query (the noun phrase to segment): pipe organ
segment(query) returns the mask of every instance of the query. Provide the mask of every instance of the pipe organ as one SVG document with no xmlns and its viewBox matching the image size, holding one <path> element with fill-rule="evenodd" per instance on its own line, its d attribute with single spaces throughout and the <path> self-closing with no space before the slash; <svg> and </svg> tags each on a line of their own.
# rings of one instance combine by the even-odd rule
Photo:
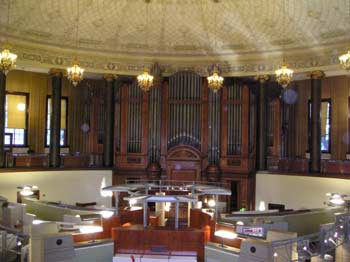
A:
<svg viewBox="0 0 350 262">
<path fill-rule="evenodd" d="M 126 79 L 118 80 L 115 92 L 115 179 L 115 183 L 123 183 L 126 178 L 150 179 L 150 172 L 159 172 L 159 176 L 165 179 L 198 180 L 205 180 L 227 182 L 228 186 L 231 181 L 237 182 L 241 188 L 239 198 L 246 207 L 250 202 L 250 194 L 248 187 L 250 180 L 250 172 L 254 167 L 255 150 L 249 150 L 249 144 L 249 86 L 240 78 L 226 78 L 223 89 L 217 92 L 208 89 L 206 79 L 195 72 L 189 71 L 181 71 L 156 82 L 150 92 L 144 92 L 139 89 L 135 80 Z M 250 138 L 250 147 L 255 148 L 255 142 Z"/>
<path fill-rule="evenodd" d="M 201 98 L 202 78 L 194 72 L 178 72 L 169 78 L 169 90 L 168 105 L 169 109 L 168 134 L 168 149 L 180 144 L 184 144 L 192 146 L 200 150 L 201 146 Z"/>
</svg>

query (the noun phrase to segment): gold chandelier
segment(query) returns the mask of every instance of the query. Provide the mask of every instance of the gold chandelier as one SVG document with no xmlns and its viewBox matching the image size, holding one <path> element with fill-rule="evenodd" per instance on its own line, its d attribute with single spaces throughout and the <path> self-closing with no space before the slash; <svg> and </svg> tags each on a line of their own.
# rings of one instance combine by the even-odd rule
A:
<svg viewBox="0 0 350 262">
<path fill-rule="evenodd" d="M 276 70 L 275 72 L 276 80 L 283 88 L 286 88 L 288 86 L 292 79 L 293 75 L 293 70 L 289 69 L 286 65 L 282 65 L 282 67 L 281 68 Z"/>
<path fill-rule="evenodd" d="M 137 80 L 139 88 L 144 91 L 149 91 L 150 89 L 153 85 L 153 81 L 154 77 L 147 72 L 146 70 L 145 72 L 137 76 Z"/>
<path fill-rule="evenodd" d="M 84 69 L 79 66 L 78 62 L 74 62 L 72 67 L 67 68 L 67 76 L 68 80 L 72 82 L 72 83 L 75 88 L 83 79 L 83 77 Z"/>
<path fill-rule="evenodd" d="M 68 79 L 73 85 L 75 88 L 83 79 L 84 69 L 80 67 L 78 61 L 76 57 L 73 61 L 73 66 L 67 68 L 67 77 Z M 76 34 L 76 48 L 78 48 L 78 39 L 79 21 L 79 0 L 77 0 L 77 15 Z"/>
<path fill-rule="evenodd" d="M 285 88 L 288 86 L 291 81 L 293 77 L 293 70 L 288 68 L 285 63 L 284 61 L 285 41 L 285 35 L 283 37 L 283 49 L 282 47 L 283 55 L 283 63 L 282 67 L 276 70 L 275 73 L 276 80 L 278 84 Z M 285 11 L 285 0 L 283 0 L 283 33 L 285 34 L 285 16 L 286 18 Z"/>
<path fill-rule="evenodd" d="M 15 68 L 16 64 L 17 55 L 13 53 L 11 53 L 9 49 L 5 47 L 3 51 L 0 54 L 0 70 L 6 75 L 11 69 Z M 7 12 L 8 10 L 7 19 L 7 28 L 9 28 L 9 24 L 10 22 L 9 18 L 10 14 L 10 1 L 8 1 Z"/>
<path fill-rule="evenodd" d="M 347 53 L 343 54 L 344 55 L 339 56 L 339 61 L 342 67 L 346 70 L 350 70 L 350 50 L 348 50 Z"/>
<path fill-rule="evenodd" d="M 347 53 L 343 54 L 339 56 L 339 62 L 342 67 L 346 70 L 350 70 L 350 49 L 348 49 Z M 348 29 L 350 29 L 350 6 L 349 4 L 348 15 Z"/>
<path fill-rule="evenodd" d="M 222 88 L 224 79 L 223 77 L 219 75 L 219 71 L 218 71 L 217 67 L 214 67 L 212 75 L 207 77 L 208 84 L 208 88 L 216 92 Z"/>
<path fill-rule="evenodd" d="M 16 64 L 17 55 L 13 53 L 10 52 L 10 50 L 5 48 L 0 54 L 0 67 L 2 72 L 6 75 L 11 69 L 15 68 Z"/>
</svg>

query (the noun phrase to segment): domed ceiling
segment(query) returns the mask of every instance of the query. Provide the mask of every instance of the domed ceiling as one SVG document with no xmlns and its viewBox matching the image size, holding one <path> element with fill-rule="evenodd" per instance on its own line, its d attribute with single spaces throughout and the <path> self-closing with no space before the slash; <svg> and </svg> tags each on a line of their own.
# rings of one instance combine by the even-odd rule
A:
<svg viewBox="0 0 350 262">
<path fill-rule="evenodd" d="M 283 50 L 288 64 L 298 72 L 305 72 L 317 68 L 329 70 L 337 68 L 339 54 L 345 51 L 350 38 L 349 0 L 221 0 L 79 0 L 79 19 L 77 15 L 77 0 L 4 0 L 0 0 L 0 40 L 2 44 L 9 42 L 13 50 L 19 55 L 18 62 L 19 67 L 31 66 L 47 68 L 58 67 L 64 68 L 71 65 L 73 57 L 77 55 L 81 64 L 87 71 L 136 74 L 154 62 L 159 62 L 166 75 L 184 68 L 194 70 L 204 74 L 207 66 L 213 63 L 219 64 L 224 75 L 253 75 L 259 73 L 270 73 L 281 65 Z M 78 36 L 76 39 L 76 26 L 79 20 Z M 10 1 L 9 23 L 7 6 Z"/>
</svg>

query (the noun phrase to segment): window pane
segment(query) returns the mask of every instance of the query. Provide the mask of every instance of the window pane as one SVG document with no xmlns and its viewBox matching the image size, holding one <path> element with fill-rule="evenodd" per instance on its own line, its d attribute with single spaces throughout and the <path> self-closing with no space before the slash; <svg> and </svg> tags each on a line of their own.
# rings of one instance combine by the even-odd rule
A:
<svg viewBox="0 0 350 262">
<path fill-rule="evenodd" d="M 27 95 L 17 94 L 6 94 L 5 109 L 5 133 L 12 134 L 12 142 L 11 140 L 10 135 L 5 135 L 5 145 L 9 145 L 12 143 L 14 145 L 25 145 L 26 132 L 27 126 L 27 118 L 26 120 L 27 115 L 26 113 L 27 109 L 27 105 L 26 103 L 27 99 Z"/>
</svg>

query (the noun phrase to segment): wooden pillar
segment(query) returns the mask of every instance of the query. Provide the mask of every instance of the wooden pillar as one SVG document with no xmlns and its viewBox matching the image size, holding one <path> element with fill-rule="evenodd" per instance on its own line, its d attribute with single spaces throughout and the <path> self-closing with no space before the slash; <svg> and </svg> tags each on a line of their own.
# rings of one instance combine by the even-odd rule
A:
<svg viewBox="0 0 350 262">
<path fill-rule="evenodd" d="M 106 74 L 108 75 L 104 75 L 105 85 L 106 90 L 105 95 L 105 111 L 104 136 L 104 156 L 103 154 L 104 160 L 104 166 L 109 167 L 113 166 L 114 148 L 113 146 L 114 142 L 114 92 L 115 76 L 111 74 Z"/>
<path fill-rule="evenodd" d="M 267 150 L 266 144 L 267 136 L 266 132 L 267 128 L 266 123 L 266 112 L 267 114 L 266 105 L 266 99 L 265 95 L 266 91 L 265 88 L 265 84 L 269 77 L 266 75 L 260 75 L 255 78 L 259 83 L 259 89 L 258 122 L 258 139 L 257 148 L 258 146 L 257 155 L 257 169 L 260 170 L 265 170 L 266 168 L 267 156 Z"/>
<path fill-rule="evenodd" d="M 321 111 L 321 98 L 322 78 L 325 76 L 324 72 L 317 70 L 310 73 L 311 81 L 311 135 L 310 154 L 310 158 L 311 162 L 310 167 L 310 171 L 315 173 L 320 172 L 321 160 L 321 115 L 320 117 Z"/>
<path fill-rule="evenodd" d="M 5 156 L 4 143 L 5 123 L 5 111 L 6 91 L 6 75 L 2 72 L 0 70 L 0 167 L 5 167 Z"/>
<path fill-rule="evenodd" d="M 63 74 L 61 70 L 57 69 L 50 69 L 51 81 L 52 90 L 51 103 L 51 110 L 52 108 L 50 123 L 50 167 L 60 167 L 60 133 L 61 111 L 61 102 L 62 84 L 62 80 Z"/>
</svg>

